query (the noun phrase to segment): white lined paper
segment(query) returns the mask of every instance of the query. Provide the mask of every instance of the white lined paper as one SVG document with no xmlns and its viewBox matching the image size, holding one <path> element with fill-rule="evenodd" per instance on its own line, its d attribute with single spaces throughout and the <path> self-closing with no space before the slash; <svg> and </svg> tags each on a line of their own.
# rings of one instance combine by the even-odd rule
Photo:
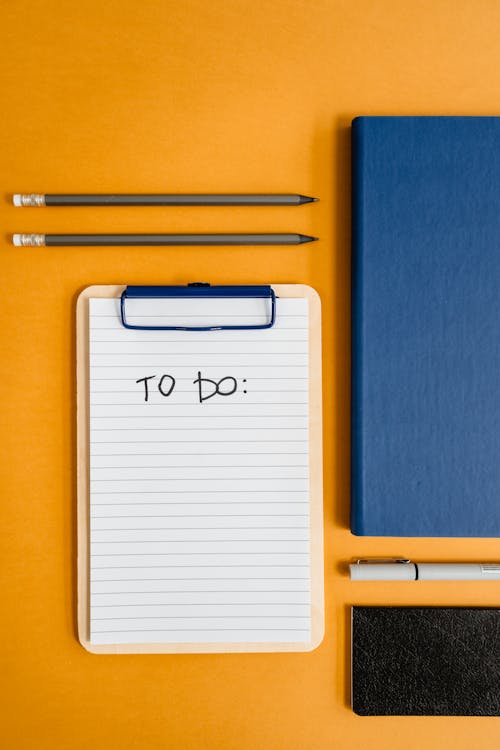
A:
<svg viewBox="0 0 500 750">
<path fill-rule="evenodd" d="M 278 299 L 276 326 L 262 331 L 128 331 L 120 324 L 118 299 L 90 299 L 90 635 L 92 644 L 223 642 L 309 642 L 311 625 L 310 586 L 308 304 L 306 299 Z M 264 300 L 231 300 L 231 314 L 226 301 L 132 300 L 129 316 L 134 323 L 207 325 L 214 321 L 245 325 L 262 322 Z M 200 404 L 197 380 L 199 371 L 204 379 L 236 378 L 236 392 L 226 396 L 216 395 Z M 157 388 L 162 373 L 176 377 L 174 390 L 165 398 Z M 145 401 L 145 385 L 135 381 L 151 376 Z M 205 395 L 213 387 L 204 383 Z"/>
</svg>

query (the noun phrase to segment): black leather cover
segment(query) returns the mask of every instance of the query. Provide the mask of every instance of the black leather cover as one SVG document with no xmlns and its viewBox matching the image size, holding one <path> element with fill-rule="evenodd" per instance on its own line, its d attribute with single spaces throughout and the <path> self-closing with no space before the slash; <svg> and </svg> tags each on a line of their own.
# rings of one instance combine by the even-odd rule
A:
<svg viewBox="0 0 500 750">
<path fill-rule="evenodd" d="M 358 715 L 431 715 L 500 716 L 500 609 L 491 608 L 439 607 L 358 607 L 352 609 L 352 708 Z"/>
</svg>

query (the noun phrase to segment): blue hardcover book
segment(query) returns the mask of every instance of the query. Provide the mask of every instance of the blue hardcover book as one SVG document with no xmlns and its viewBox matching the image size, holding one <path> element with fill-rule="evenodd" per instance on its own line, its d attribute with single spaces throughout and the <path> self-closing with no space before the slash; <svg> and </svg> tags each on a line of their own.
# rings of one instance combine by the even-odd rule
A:
<svg viewBox="0 0 500 750">
<path fill-rule="evenodd" d="M 500 117 L 359 117 L 353 121 L 353 320 L 352 483 L 352 532 L 359 535 L 393 536 L 500 537 Z"/>
</svg>

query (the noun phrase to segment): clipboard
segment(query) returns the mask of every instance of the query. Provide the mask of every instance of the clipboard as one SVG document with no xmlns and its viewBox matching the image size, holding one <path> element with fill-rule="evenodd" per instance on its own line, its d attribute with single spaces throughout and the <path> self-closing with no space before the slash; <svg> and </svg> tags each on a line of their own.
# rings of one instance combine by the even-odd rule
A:
<svg viewBox="0 0 500 750">
<path fill-rule="evenodd" d="M 307 651 L 316 648 L 321 642 L 324 632 L 322 452 L 321 326 L 320 298 L 312 288 L 304 285 L 274 285 L 270 287 L 211 287 L 205 284 L 196 284 L 183 287 L 152 287 L 92 286 L 82 291 L 78 298 L 76 314 L 77 332 L 77 441 L 78 529 L 78 633 L 81 644 L 91 653 L 197 653 Z M 305 640 L 276 642 L 256 641 L 211 641 L 169 642 L 160 639 L 156 642 L 98 643 L 92 642 L 90 624 L 91 599 L 90 584 L 91 547 L 90 499 L 91 488 L 90 461 L 89 312 L 92 300 L 112 300 L 123 331 L 132 330 L 137 337 L 141 330 L 157 331 L 161 330 L 182 331 L 188 342 L 194 331 L 252 331 L 272 328 L 279 313 L 277 300 L 292 300 L 307 299 L 308 312 L 308 425 L 309 465 L 308 485 L 309 505 L 309 533 L 308 548 L 310 571 L 310 636 Z M 184 325 L 151 325 L 149 321 L 138 325 L 130 321 L 129 306 L 134 299 L 153 299 L 176 298 L 191 300 L 212 299 L 216 297 L 230 299 L 256 296 L 267 300 L 266 317 L 257 324 L 247 325 L 236 324 Z"/>
</svg>

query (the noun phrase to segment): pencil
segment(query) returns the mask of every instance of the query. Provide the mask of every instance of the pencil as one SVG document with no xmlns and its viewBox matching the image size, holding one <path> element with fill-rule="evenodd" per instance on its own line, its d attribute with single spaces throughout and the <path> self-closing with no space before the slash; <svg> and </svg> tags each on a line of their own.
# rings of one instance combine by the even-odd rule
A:
<svg viewBox="0 0 500 750">
<path fill-rule="evenodd" d="M 13 234 L 13 244 L 17 246 L 151 246 L 230 245 L 296 245 L 314 241 L 319 238 L 301 234 L 285 233 L 272 233 L 270 234 Z"/>
<path fill-rule="evenodd" d="M 149 194 L 15 194 L 12 199 L 15 206 L 153 206 L 293 206 L 316 202 L 317 198 L 295 194 Z"/>
</svg>

